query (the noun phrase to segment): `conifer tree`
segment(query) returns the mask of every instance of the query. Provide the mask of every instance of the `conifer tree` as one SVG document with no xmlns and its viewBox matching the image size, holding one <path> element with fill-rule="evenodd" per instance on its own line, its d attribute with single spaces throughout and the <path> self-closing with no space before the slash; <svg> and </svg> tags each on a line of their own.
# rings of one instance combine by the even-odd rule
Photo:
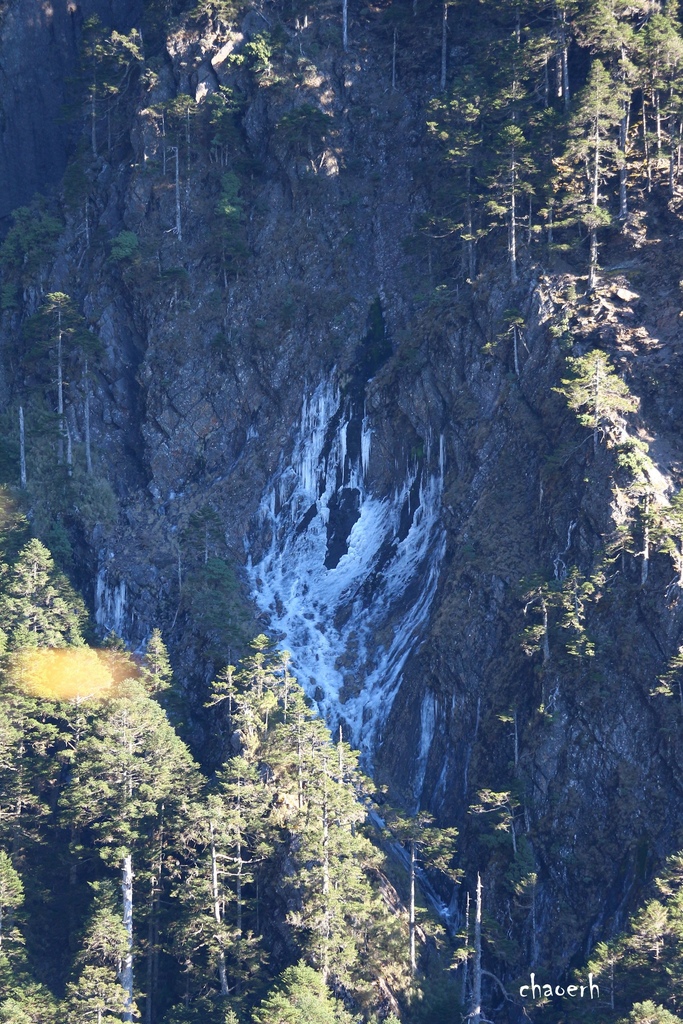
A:
<svg viewBox="0 0 683 1024">
<path fill-rule="evenodd" d="M 254 1024 L 313 1024 L 351 1024 L 352 1018 L 343 1007 L 336 1002 L 326 985 L 323 976 L 308 966 L 303 961 L 297 965 L 286 969 L 281 976 L 277 985 L 253 1014 Z"/>
<path fill-rule="evenodd" d="M 83 644 L 81 631 L 85 618 L 85 605 L 63 575 L 55 571 L 54 561 L 48 549 L 37 539 L 32 539 L 21 550 L 15 563 L 6 573 L 0 596 L 0 617 L 10 650 L 19 650 L 26 647 L 63 647 L 71 645 L 79 646 Z"/>
<path fill-rule="evenodd" d="M 627 384 L 618 376 L 606 354 L 596 348 L 582 357 L 568 358 L 567 364 L 572 376 L 562 379 L 561 385 L 553 389 L 564 396 L 570 409 L 576 412 L 579 423 L 592 428 L 594 452 L 597 452 L 600 437 L 616 426 L 620 413 L 636 411 L 640 401 L 631 394 Z"/>
<path fill-rule="evenodd" d="M 674 564 L 677 574 L 676 586 L 683 589 L 683 490 L 677 492 L 672 498 L 668 506 L 661 506 L 658 510 L 654 532 L 658 542 L 659 549 L 670 555 Z"/>
<path fill-rule="evenodd" d="M 675 156 L 682 104 L 680 74 L 683 63 L 683 42 L 678 12 L 675 4 L 667 4 L 666 9 L 650 17 L 639 34 L 640 50 L 640 80 L 642 95 L 642 112 L 644 137 L 648 143 L 648 106 L 653 124 L 652 142 L 655 152 L 655 165 L 658 169 L 664 160 L 668 166 L 668 177 L 669 191 L 673 196 Z M 647 159 L 648 186 L 651 182 L 652 156 L 648 146 Z"/>
<path fill-rule="evenodd" d="M 623 115 L 623 106 L 626 96 L 625 88 L 619 83 L 615 83 L 599 59 L 594 59 L 586 84 L 578 96 L 575 109 L 570 122 L 569 141 L 561 166 L 565 184 L 565 208 L 568 222 L 580 221 L 589 231 L 590 246 L 588 286 L 591 291 L 597 283 L 598 261 L 598 230 L 610 224 L 609 206 L 605 199 L 604 189 L 609 179 L 615 176 L 619 166 L 619 128 Z"/>
<path fill-rule="evenodd" d="M 94 1021 L 98 1024 L 108 1021 L 126 1019 L 127 1004 L 125 991 L 111 971 L 105 968 L 88 966 L 84 969 L 77 982 L 67 985 L 67 1004 L 69 1008 L 69 1022 L 75 1024 L 90 1024 Z"/>
<path fill-rule="evenodd" d="M 22 905 L 24 898 L 24 889 L 20 876 L 13 866 L 10 858 L 4 851 L 0 850 L 0 956 L 6 955 L 7 946 L 13 942 L 13 912 Z"/>
<path fill-rule="evenodd" d="M 83 416 L 86 430 L 86 462 L 91 463 L 89 420 L 89 400 L 88 360 L 92 361 L 101 347 L 98 339 L 86 326 L 83 316 L 79 314 L 70 296 L 62 292 L 54 292 L 47 295 L 38 313 L 29 319 L 24 326 L 24 334 L 29 343 L 28 364 L 33 364 L 45 381 L 47 390 L 56 387 L 56 400 L 58 463 L 63 464 L 65 460 L 65 442 L 67 471 L 71 474 L 73 466 L 72 443 L 66 416 L 67 404 L 73 404 L 75 392 L 68 377 L 77 373 L 85 378 Z M 47 355 L 51 361 L 51 369 L 46 374 L 45 359 Z"/>
<path fill-rule="evenodd" d="M 167 649 L 162 637 L 161 631 L 155 626 L 147 643 L 144 657 L 140 671 L 140 677 L 149 695 L 156 695 L 168 689 L 171 685 L 173 675 Z"/>
<path fill-rule="evenodd" d="M 433 826 L 433 816 L 425 811 L 419 811 L 413 816 L 402 815 L 393 809 L 387 817 L 389 832 L 408 848 L 409 882 L 409 949 L 410 969 L 413 976 L 417 973 L 416 938 L 417 933 L 416 910 L 416 885 L 420 861 L 426 867 L 438 870 L 455 882 L 459 879 L 461 872 L 453 867 L 452 862 L 457 834 L 457 830 L 453 828 L 440 829 Z"/>
<path fill-rule="evenodd" d="M 70 786 L 62 800 L 77 827 L 89 829 L 98 842 L 103 859 L 121 870 L 122 920 L 126 935 L 126 949 L 118 975 L 126 994 L 126 1008 L 123 1019 L 132 1021 L 134 1010 L 133 972 L 133 906 L 134 854 L 144 859 L 147 849 L 146 836 L 153 834 L 161 805 L 189 799 L 196 785 L 192 761 L 188 751 L 173 731 L 162 709 L 147 696 L 141 684 L 134 681 L 120 683 L 118 694 L 104 705 L 105 713 L 95 721 L 93 735 L 80 745 Z"/>
</svg>

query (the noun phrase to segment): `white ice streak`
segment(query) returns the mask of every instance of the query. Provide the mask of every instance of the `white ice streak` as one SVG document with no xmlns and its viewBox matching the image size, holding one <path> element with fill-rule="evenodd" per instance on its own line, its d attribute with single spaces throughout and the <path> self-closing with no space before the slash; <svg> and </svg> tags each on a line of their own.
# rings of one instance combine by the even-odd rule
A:
<svg viewBox="0 0 683 1024">
<path fill-rule="evenodd" d="M 408 501 L 419 470 L 414 466 L 392 496 L 381 498 L 372 494 L 364 483 L 369 464 L 371 432 L 367 416 L 363 418 L 359 466 L 347 459 L 348 407 L 336 387 L 325 382 L 303 406 L 301 425 L 290 464 L 280 470 L 260 506 L 262 528 L 271 532 L 270 546 L 254 565 L 249 558 L 250 578 L 255 602 L 268 617 L 271 631 L 286 635 L 281 644 L 292 652 L 298 681 L 316 701 L 331 728 L 343 721 L 349 740 L 362 749 L 368 763 L 399 686 L 406 658 L 416 647 L 435 592 L 445 547 L 445 534 L 440 523 L 441 473 L 421 478 L 419 504 L 406 535 L 399 540 L 401 510 Z M 325 568 L 329 504 L 340 482 L 359 491 L 359 513 L 347 539 L 348 549 L 334 568 Z M 328 427 L 336 415 L 338 419 L 332 438 Z M 301 528 L 301 519 L 307 511 L 308 526 Z"/>
<path fill-rule="evenodd" d="M 428 759 L 434 735 L 437 716 L 437 705 L 435 697 L 430 691 L 426 691 L 423 697 L 420 716 L 420 742 L 414 779 L 414 796 L 418 808 L 424 783 Z"/>
<path fill-rule="evenodd" d="M 97 576 L 95 595 L 95 619 L 98 625 L 108 632 L 114 632 L 121 637 L 125 636 L 126 608 L 126 584 L 123 579 L 114 584 L 110 583 L 106 569 L 101 567 Z"/>
</svg>

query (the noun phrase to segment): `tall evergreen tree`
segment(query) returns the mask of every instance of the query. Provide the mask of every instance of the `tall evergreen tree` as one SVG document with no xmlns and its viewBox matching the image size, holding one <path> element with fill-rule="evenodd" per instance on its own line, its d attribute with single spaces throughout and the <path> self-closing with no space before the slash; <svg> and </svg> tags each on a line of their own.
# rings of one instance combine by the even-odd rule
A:
<svg viewBox="0 0 683 1024">
<path fill-rule="evenodd" d="M 579 423 L 592 428 L 594 452 L 597 452 L 600 435 L 615 427 L 621 413 L 635 411 L 639 404 L 638 398 L 632 395 L 626 383 L 617 375 L 606 353 L 594 348 L 584 356 L 566 360 L 572 376 L 563 379 L 561 385 L 553 389 L 566 397 L 569 408 L 576 412 Z"/>
<path fill-rule="evenodd" d="M 586 84 L 578 96 L 570 124 L 568 146 L 560 165 L 563 175 L 565 190 L 564 204 L 567 222 L 580 222 L 588 229 L 590 244 L 588 286 L 591 291 L 597 283 L 598 267 L 598 231 L 611 223 L 609 204 L 604 192 L 605 187 L 618 171 L 620 157 L 619 146 L 619 129 L 623 116 L 623 106 L 626 96 L 625 88 L 613 80 L 600 60 L 594 59 Z"/>
</svg>

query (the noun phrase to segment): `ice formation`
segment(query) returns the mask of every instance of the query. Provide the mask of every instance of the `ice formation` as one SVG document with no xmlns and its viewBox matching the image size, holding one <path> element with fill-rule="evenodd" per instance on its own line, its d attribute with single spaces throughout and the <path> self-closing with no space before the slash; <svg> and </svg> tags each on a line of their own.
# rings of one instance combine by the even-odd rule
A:
<svg viewBox="0 0 683 1024">
<path fill-rule="evenodd" d="M 342 724 L 345 737 L 363 751 L 368 764 L 401 681 L 406 658 L 418 645 L 436 588 L 446 541 L 440 518 L 444 457 L 443 440 L 439 444 L 437 467 L 407 458 L 402 481 L 392 495 L 376 496 L 366 481 L 372 458 L 372 429 L 370 417 L 332 382 L 324 382 L 304 401 L 300 426 L 290 459 L 281 465 L 261 502 L 258 525 L 252 533 L 248 569 L 255 602 L 269 620 L 270 630 L 292 654 L 297 677 L 333 729 Z M 263 536 L 271 538 L 263 551 Z"/>
<path fill-rule="evenodd" d="M 113 584 L 109 579 L 106 569 L 102 566 L 98 573 L 95 591 L 95 619 L 98 625 L 108 632 L 112 631 L 123 638 L 126 634 L 126 620 L 127 616 L 126 599 L 126 585 L 124 579 Z"/>
</svg>

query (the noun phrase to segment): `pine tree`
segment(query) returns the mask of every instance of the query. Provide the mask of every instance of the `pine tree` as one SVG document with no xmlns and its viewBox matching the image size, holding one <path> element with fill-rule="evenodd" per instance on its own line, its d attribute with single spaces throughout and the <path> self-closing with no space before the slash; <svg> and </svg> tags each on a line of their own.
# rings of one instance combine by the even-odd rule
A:
<svg viewBox="0 0 683 1024">
<path fill-rule="evenodd" d="M 70 983 L 67 987 L 67 1002 L 69 1009 L 69 1021 L 75 1024 L 90 1024 L 94 1021 L 99 1024 L 106 1020 L 125 1020 L 128 1005 L 124 988 L 117 981 L 112 971 L 101 967 L 86 967 L 75 983 Z"/>
<path fill-rule="evenodd" d="M 11 650 L 19 650 L 26 647 L 52 647 L 79 646 L 83 644 L 81 631 L 85 618 L 85 605 L 63 575 L 55 571 L 54 561 L 49 551 L 39 540 L 33 538 L 22 548 L 14 565 L 6 572 L 0 596 L 0 620 Z"/>
<path fill-rule="evenodd" d="M 120 685 L 117 695 L 106 702 L 103 713 L 95 720 L 93 735 L 80 745 L 74 763 L 71 784 L 61 800 L 77 829 L 89 829 L 107 863 L 118 865 L 121 873 L 122 920 L 126 935 L 126 948 L 119 973 L 119 980 L 126 993 L 124 1021 L 133 1019 L 134 1007 L 133 976 L 133 911 L 134 855 L 143 860 L 149 853 L 147 836 L 153 837 L 162 806 L 189 799 L 196 786 L 196 778 L 190 754 L 173 731 L 162 709 L 148 698 L 140 682 L 126 681 Z"/>
<path fill-rule="evenodd" d="M 683 589 L 683 491 L 679 491 L 672 498 L 668 506 L 660 506 L 656 518 L 654 532 L 658 544 L 658 548 L 670 555 L 674 564 L 677 574 L 676 586 Z"/>
<path fill-rule="evenodd" d="M 581 20 L 581 35 L 592 51 L 600 57 L 620 92 L 623 107 L 619 130 L 619 218 L 624 221 L 628 214 L 628 167 L 631 103 L 631 90 L 636 85 L 637 71 L 634 61 L 639 46 L 634 19 L 642 17 L 646 12 L 648 0 L 594 0 L 588 6 Z"/>
<path fill-rule="evenodd" d="M 322 975 L 308 966 L 303 961 L 297 965 L 286 969 L 281 976 L 275 989 L 261 1004 L 253 1015 L 254 1024 L 351 1024 L 352 1018 L 341 1005 L 337 1004 L 326 985 Z"/>
<path fill-rule="evenodd" d="M 417 972 L 416 938 L 417 934 L 416 907 L 416 888 L 418 873 L 420 866 L 438 870 L 453 881 L 459 880 L 461 872 L 453 867 L 452 860 L 454 854 L 457 831 L 453 828 L 440 829 L 433 826 L 433 816 L 425 811 L 418 811 L 414 816 L 406 816 L 392 809 L 387 815 L 387 823 L 390 834 L 396 838 L 407 847 L 409 875 L 409 950 L 410 970 L 413 977 Z"/>
<path fill-rule="evenodd" d="M 611 218 L 603 191 L 609 179 L 616 175 L 619 165 L 619 129 L 623 116 L 623 107 L 626 97 L 625 88 L 613 80 L 600 60 L 594 59 L 586 84 L 579 94 L 570 122 L 568 147 L 560 164 L 563 173 L 565 188 L 564 202 L 567 222 L 580 221 L 588 229 L 590 240 L 589 275 L 588 286 L 591 291 L 597 283 L 598 261 L 598 230 L 610 224 Z"/>
<path fill-rule="evenodd" d="M 155 626 L 147 643 L 145 653 L 140 671 L 140 677 L 148 693 L 153 696 L 162 693 L 171 686 L 173 674 L 167 649 L 162 637 L 161 631 Z"/>
<path fill-rule="evenodd" d="M 6 955 L 7 948 L 15 940 L 13 915 L 15 910 L 22 905 L 24 898 L 24 889 L 20 876 L 13 866 L 10 858 L 4 851 L 0 850 L 0 956 Z"/>
<path fill-rule="evenodd" d="M 668 167 L 669 194 L 673 195 L 675 172 L 675 157 L 682 114 L 682 101 L 680 74 L 683 67 L 683 39 L 676 5 L 668 4 L 666 10 L 651 16 L 639 34 L 640 50 L 639 58 L 640 70 L 639 78 L 642 92 L 642 112 L 644 137 L 648 139 L 647 110 L 648 104 L 655 124 L 651 142 L 655 150 L 655 165 L 658 169 L 665 159 Z M 648 186 L 651 182 L 652 158 L 648 148 L 647 159 Z"/>
<path fill-rule="evenodd" d="M 553 389 L 564 396 L 570 409 L 576 412 L 579 423 L 592 428 L 594 452 L 598 450 L 599 439 L 615 427 L 621 413 L 636 411 L 640 401 L 631 394 L 627 384 L 618 376 L 606 354 L 596 348 L 582 357 L 567 359 L 567 365 L 573 376 L 562 379 L 561 385 Z"/>
<path fill-rule="evenodd" d="M 65 375 L 67 363 L 76 362 L 77 354 L 82 350 L 87 351 L 96 347 L 96 338 L 86 330 L 84 320 L 77 312 L 69 295 L 61 292 L 55 292 L 47 295 L 39 313 L 25 324 L 24 333 L 32 344 L 30 355 L 33 359 L 43 360 L 48 353 L 53 361 L 53 368 L 46 378 L 56 386 L 56 397 L 58 464 L 64 464 L 66 443 L 67 468 L 70 473 L 72 464 L 71 443 L 65 412 L 66 393 L 70 384 Z"/>
</svg>

